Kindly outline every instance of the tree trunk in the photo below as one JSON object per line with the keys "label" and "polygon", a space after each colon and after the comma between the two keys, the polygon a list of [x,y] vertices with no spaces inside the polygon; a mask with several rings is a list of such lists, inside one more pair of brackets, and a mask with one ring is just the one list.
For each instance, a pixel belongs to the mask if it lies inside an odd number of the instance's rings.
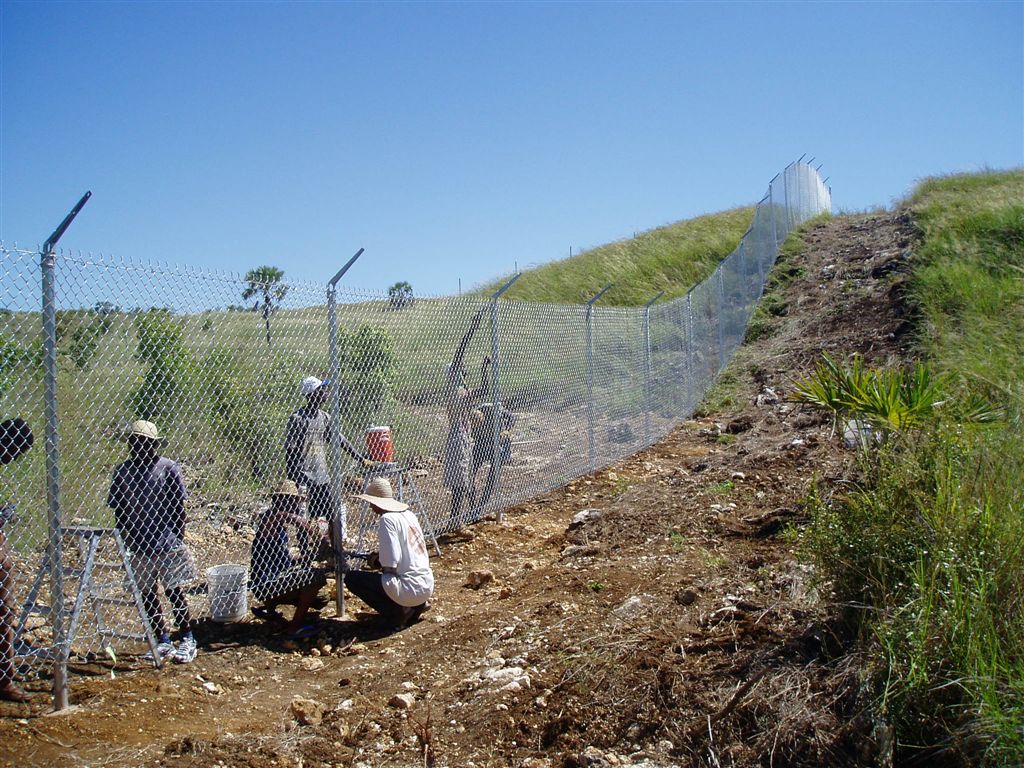
{"label": "tree trunk", "polygon": [[270,301],[269,296],[265,296],[264,299],[263,315],[265,323],[266,333],[266,339],[268,346],[271,346],[271,335],[269,317],[270,319]]}

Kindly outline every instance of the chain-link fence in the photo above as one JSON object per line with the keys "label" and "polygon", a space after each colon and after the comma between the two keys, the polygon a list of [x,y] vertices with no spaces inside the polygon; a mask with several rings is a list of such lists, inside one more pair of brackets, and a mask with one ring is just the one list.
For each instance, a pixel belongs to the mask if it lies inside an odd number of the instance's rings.
{"label": "chain-link fence", "polygon": [[[63,253],[50,256],[0,245],[0,417],[21,417],[43,438],[48,394],[53,400],[52,436],[0,470],[0,500],[17,514],[3,523],[0,621],[4,679],[47,672],[42,659],[66,665],[67,659],[157,647],[171,625],[208,610],[224,619],[245,615],[246,577],[255,603],[274,602],[286,592],[321,583],[339,550],[355,557],[374,546],[375,520],[353,496],[374,476],[385,474],[418,514],[429,539],[501,511],[651,444],[690,414],[744,335],[746,324],[783,239],[793,226],[830,207],[830,194],[814,169],[798,161],[774,178],[738,248],[686,296],[641,308],[534,304],[481,295],[427,299],[401,291],[389,296],[282,280],[272,269],[246,279],[202,270]],[[40,300],[48,269],[55,293],[52,308]],[[172,585],[162,601],[155,598],[154,574]],[[48,357],[44,333],[49,316],[56,354]]]}

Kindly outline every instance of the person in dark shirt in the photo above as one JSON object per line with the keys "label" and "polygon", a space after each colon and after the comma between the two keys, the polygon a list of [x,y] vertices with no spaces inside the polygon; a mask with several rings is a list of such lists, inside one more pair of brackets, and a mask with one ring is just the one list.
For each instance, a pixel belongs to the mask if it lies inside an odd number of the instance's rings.
{"label": "person in dark shirt", "polygon": [[[158,638],[157,652],[164,658],[171,657],[178,663],[190,663],[196,658],[197,646],[190,627],[191,619],[188,603],[183,588],[197,579],[194,560],[184,541],[186,488],[180,467],[173,461],[159,455],[160,438],[156,426],[150,422],[140,420],[132,424],[127,435],[130,457],[115,468],[106,504],[114,510],[115,524],[131,554],[131,563],[151,625]],[[176,624],[181,634],[177,648],[172,642],[166,625],[157,590],[160,583],[172,607]]]}
{"label": "person in dark shirt", "polygon": [[263,603],[262,607],[253,608],[253,614],[259,617],[279,621],[283,620],[276,610],[282,604],[295,606],[294,615],[283,627],[294,637],[303,637],[315,631],[315,627],[304,625],[306,615],[317,599],[319,591],[326,583],[326,575],[323,569],[311,567],[306,559],[293,557],[289,548],[289,538],[287,526],[292,525],[311,541],[324,534],[317,521],[308,519],[301,511],[302,496],[294,481],[285,480],[272,495],[271,507],[262,513],[256,525],[256,532],[251,549],[251,589],[255,598]]}
{"label": "person in dark shirt", "polygon": [[[14,611],[12,605],[11,584],[13,580],[14,565],[9,555],[4,527],[14,516],[14,504],[0,505],[0,700],[25,703],[30,697],[15,684],[15,675],[13,641],[14,629]],[[34,442],[34,436],[30,427],[22,418],[0,422],[0,464],[6,465],[16,460],[30,449]]]}

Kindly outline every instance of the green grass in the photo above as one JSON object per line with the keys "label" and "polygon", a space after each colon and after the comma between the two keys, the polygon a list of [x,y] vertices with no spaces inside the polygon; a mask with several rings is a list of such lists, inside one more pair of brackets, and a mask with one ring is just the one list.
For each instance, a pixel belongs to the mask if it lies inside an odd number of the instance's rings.
{"label": "green grass", "polygon": [[[876,666],[869,682],[877,696],[877,717],[896,726],[898,760],[941,754],[944,764],[1021,765],[1024,761],[1024,444],[1021,419],[1024,373],[1024,171],[949,176],[924,181],[906,202],[922,235],[913,259],[912,296],[916,306],[918,351],[939,390],[931,416],[895,426],[893,439],[863,459],[863,485],[839,499],[812,498],[813,521],[803,536],[804,549],[814,557]],[[994,423],[978,424],[973,417],[985,405],[1003,417]]]}
{"label": "green grass", "polygon": [[[622,240],[594,248],[568,258],[550,263],[525,272],[506,294],[507,298],[535,302],[562,304],[584,303],[610,283],[615,285],[601,300],[603,306],[642,306],[661,291],[665,292],[662,302],[683,295],[694,285],[712,272],[717,264],[736,247],[754,215],[754,207],[740,207],[728,211],[701,216],[644,232],[631,239]],[[493,292],[508,279],[504,278],[483,287],[483,293]]]}

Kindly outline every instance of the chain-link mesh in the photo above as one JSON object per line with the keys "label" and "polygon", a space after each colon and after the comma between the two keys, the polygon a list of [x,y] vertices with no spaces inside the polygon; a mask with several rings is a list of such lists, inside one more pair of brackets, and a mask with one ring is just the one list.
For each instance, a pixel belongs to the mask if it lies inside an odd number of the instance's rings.
{"label": "chain-link mesh", "polygon": [[[61,603],[71,656],[134,647],[118,635],[136,633],[145,650],[147,622],[156,637],[208,610],[221,619],[245,615],[247,586],[255,603],[270,603],[322,585],[339,548],[355,555],[375,547],[376,518],[353,498],[373,476],[384,475],[413,508],[431,538],[507,508],[652,444],[690,413],[744,336],[745,327],[782,240],[794,225],[830,207],[830,194],[812,167],[797,162],[774,179],[739,247],[685,297],[643,308],[531,304],[476,295],[430,299],[403,293],[387,296],[279,280],[272,271],[250,280],[206,271],[62,253],[55,258],[58,443],[50,447],[50,462],[59,472],[64,599],[54,600],[45,561],[48,532],[47,454],[41,438],[24,457],[1,468],[2,502],[18,511],[3,527],[2,652],[8,660],[14,633],[23,674],[55,644],[46,607]],[[0,416],[22,417],[42,437],[45,421],[40,254],[1,246],[3,265],[0,286]],[[307,377],[335,379],[321,388]],[[337,321],[333,348],[330,307]]]}

